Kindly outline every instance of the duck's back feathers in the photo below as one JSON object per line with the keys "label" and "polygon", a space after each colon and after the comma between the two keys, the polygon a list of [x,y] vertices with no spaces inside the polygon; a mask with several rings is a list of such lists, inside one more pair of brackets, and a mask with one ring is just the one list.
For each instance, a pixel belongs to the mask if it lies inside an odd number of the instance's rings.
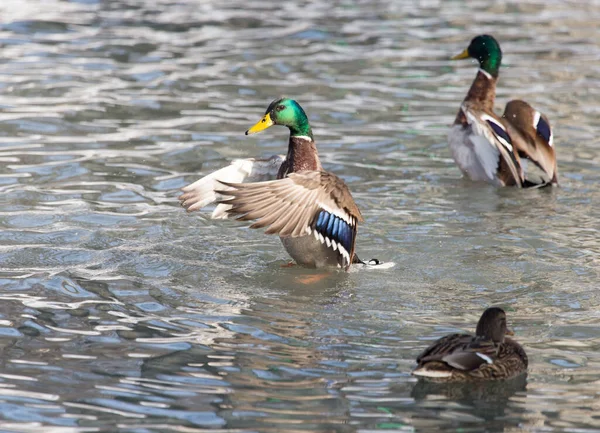
{"label": "duck's back feathers", "polygon": [[221,193],[232,197],[221,202],[232,207],[226,212],[232,215],[237,215],[238,220],[257,220],[249,227],[254,228],[267,227],[266,234],[277,234],[281,237],[298,237],[312,234],[323,243],[340,253],[340,266],[348,267],[353,256],[358,221],[362,223],[363,219],[345,183],[332,173],[321,171],[306,171],[297,173],[291,173],[285,178],[273,181],[244,184],[222,183],[232,189]]}
{"label": "duck's back feathers", "polygon": [[516,341],[506,338],[504,342],[498,343],[465,334],[451,334],[436,341],[417,358],[418,367],[413,371],[414,375],[444,382],[478,380],[495,380],[511,378],[526,371],[528,363],[527,357],[522,347]]}
{"label": "duck's back feathers", "polygon": [[[215,190],[219,189],[223,190],[227,189],[219,181],[235,183],[250,182],[257,182],[275,179],[282,164],[285,160],[285,155],[275,155],[268,159],[258,159],[254,158],[233,160],[231,164],[207,175],[182,189],[183,193],[179,198],[182,206],[188,211],[195,211],[216,202],[220,198]],[[219,204],[212,213],[211,218],[215,219],[226,218],[228,217],[227,211],[231,206],[224,204]]]}
{"label": "duck's back feathers", "polygon": [[450,334],[435,341],[420,354],[416,360],[418,364],[435,360],[441,360],[441,358],[454,348],[460,346],[467,344],[472,340],[472,336],[468,334]]}

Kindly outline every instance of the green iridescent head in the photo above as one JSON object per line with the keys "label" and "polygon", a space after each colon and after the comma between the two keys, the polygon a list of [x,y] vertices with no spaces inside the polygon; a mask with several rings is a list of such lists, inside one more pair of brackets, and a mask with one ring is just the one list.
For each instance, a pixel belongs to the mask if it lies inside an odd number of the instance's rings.
{"label": "green iridescent head", "polygon": [[312,131],[307,117],[301,106],[294,100],[287,98],[280,98],[272,102],[267,109],[263,118],[252,127],[246,131],[246,135],[256,133],[268,128],[273,125],[280,125],[289,127],[291,136],[305,136],[313,138]]}
{"label": "green iridescent head", "polygon": [[497,77],[502,57],[502,52],[498,43],[495,38],[489,35],[480,35],[473,39],[467,49],[456,56],[452,57],[453,60],[469,58],[470,57],[478,60],[480,67],[485,71],[491,74],[492,76]]}

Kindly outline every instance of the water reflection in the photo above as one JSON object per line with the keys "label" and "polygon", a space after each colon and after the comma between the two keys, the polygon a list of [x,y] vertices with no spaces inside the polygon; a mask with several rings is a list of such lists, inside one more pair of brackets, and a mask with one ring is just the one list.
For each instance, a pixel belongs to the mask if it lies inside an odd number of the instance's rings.
{"label": "water reflection", "polygon": [[419,380],[410,394],[416,401],[421,417],[433,416],[438,417],[452,424],[470,423],[475,425],[485,423],[485,431],[503,431],[507,428],[518,427],[520,421],[519,417],[521,410],[515,407],[513,396],[524,395],[527,383],[526,375],[521,375],[511,380],[485,383],[452,384],[440,384],[427,382]]}

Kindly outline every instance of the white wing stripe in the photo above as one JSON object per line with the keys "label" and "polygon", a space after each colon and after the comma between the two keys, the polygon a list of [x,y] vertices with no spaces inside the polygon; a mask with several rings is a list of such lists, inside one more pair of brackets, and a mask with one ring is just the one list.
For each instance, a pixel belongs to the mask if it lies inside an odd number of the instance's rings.
{"label": "white wing stripe", "polygon": [[541,113],[540,112],[536,110],[534,113],[533,124],[533,128],[537,130],[537,128],[541,115]]}
{"label": "white wing stripe", "polygon": [[[482,114],[481,117],[482,120],[493,123],[505,132],[507,132],[505,127],[495,119],[490,116],[486,114]],[[512,153],[513,151],[513,146],[509,143],[502,137],[496,134],[492,135],[506,148]]]}
{"label": "white wing stripe", "polygon": [[488,356],[484,354],[478,352],[474,353],[479,357],[485,361],[489,364],[493,364],[493,360]]}
{"label": "white wing stripe", "polygon": [[328,206],[325,204],[319,201],[317,203],[319,207],[333,215],[337,216],[342,219],[351,226],[355,226],[354,225],[351,218],[347,213],[340,210],[333,209]]}
{"label": "white wing stripe", "polygon": [[338,247],[339,251],[344,258],[345,258],[345,263],[343,264],[350,264],[350,257],[348,251],[340,244],[338,244]]}

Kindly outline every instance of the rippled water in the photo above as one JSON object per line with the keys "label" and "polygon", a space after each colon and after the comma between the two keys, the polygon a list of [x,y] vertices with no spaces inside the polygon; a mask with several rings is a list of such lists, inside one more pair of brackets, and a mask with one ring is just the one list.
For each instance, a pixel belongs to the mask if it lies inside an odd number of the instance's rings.
{"label": "rippled water", "polygon": [[[0,4],[0,346],[0,430],[10,432],[180,431],[346,432],[397,431],[534,431],[587,432],[600,430],[599,166],[600,3],[546,2],[370,1],[293,2],[287,1],[3,0]],[[312,270],[280,268],[288,259],[278,239],[231,222],[213,221],[181,210],[176,199],[179,188],[235,158],[285,152],[288,132],[279,127],[249,138],[243,135],[273,98],[283,94],[298,99],[309,114],[325,167],[346,179],[367,221],[359,230],[358,254],[397,263],[392,270],[337,272],[311,284]],[[498,96],[499,107],[511,98],[522,97],[547,114],[555,127],[561,189],[523,191],[476,185],[462,179],[447,149],[446,132],[476,71],[473,63],[447,61],[483,31],[498,36],[505,53]],[[427,387],[410,377],[415,357],[431,340],[453,330],[472,331],[483,308],[501,304],[531,360],[527,381],[482,387]]]}

